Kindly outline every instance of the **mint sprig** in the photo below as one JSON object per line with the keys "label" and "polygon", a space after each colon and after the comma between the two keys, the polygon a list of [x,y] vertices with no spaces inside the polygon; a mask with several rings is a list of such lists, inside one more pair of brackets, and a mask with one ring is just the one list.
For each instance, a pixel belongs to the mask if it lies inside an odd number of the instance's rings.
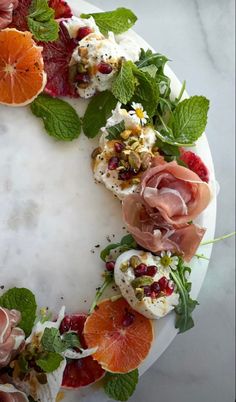
{"label": "mint sprig", "polygon": [[135,85],[136,83],[135,78],[133,74],[133,64],[131,61],[127,61],[122,64],[122,65],[120,70],[112,86],[112,92],[115,97],[123,104],[126,105],[131,99],[134,94],[135,90]]}
{"label": "mint sprig", "polygon": [[47,0],[33,0],[30,9],[30,13],[27,18],[29,28],[34,37],[39,41],[49,42],[50,41],[54,41],[58,39],[59,25],[57,21],[55,21],[54,17],[55,11],[49,7]]}
{"label": "mint sprig", "polygon": [[45,94],[41,94],[35,99],[31,105],[31,110],[34,115],[38,117],[42,118],[45,128],[48,134],[59,140],[67,141],[71,141],[79,136],[81,131],[81,121],[74,108],[66,102],[60,99],[54,98],[49,96]]}
{"label": "mint sprig", "polygon": [[70,348],[79,347],[80,347],[80,342],[77,334],[75,333],[71,333],[65,334],[61,336],[61,335],[58,329],[54,328],[45,328],[43,335],[41,339],[41,344],[45,351],[52,352],[61,353]]}
{"label": "mint sprig", "polygon": [[195,300],[190,297],[191,286],[191,282],[188,282],[187,276],[191,273],[191,268],[184,265],[184,261],[180,258],[176,271],[171,270],[171,277],[175,283],[177,287],[178,292],[180,296],[179,303],[175,308],[176,317],[175,328],[179,329],[179,334],[191,329],[195,325],[192,317],[192,313],[195,308],[199,303]]}
{"label": "mint sprig", "polygon": [[56,370],[60,365],[60,364],[64,359],[59,353],[47,352],[48,353],[43,353],[36,361],[37,366],[41,368],[45,373],[50,373]]}
{"label": "mint sprig", "polygon": [[120,135],[125,129],[125,124],[124,120],[119,123],[113,126],[106,128],[106,130],[108,133],[109,134],[105,137],[109,140],[111,140],[120,139]]}
{"label": "mint sprig", "polygon": [[112,11],[96,13],[86,14],[81,14],[80,18],[88,18],[92,16],[94,19],[101,32],[106,35],[110,30],[115,34],[120,34],[125,32],[133,26],[137,20],[137,18],[133,12],[129,9],[125,8],[117,8],[116,10]]}
{"label": "mint sprig", "polygon": [[133,394],[137,385],[139,377],[138,369],[137,369],[125,374],[119,374],[107,373],[105,377],[105,380],[104,389],[107,395],[111,398],[118,401],[127,401]]}
{"label": "mint sprig", "polygon": [[26,338],[30,335],[35,321],[37,305],[36,304],[35,297],[32,292],[28,289],[24,288],[17,288],[15,287],[10,289],[6,292],[0,297],[0,306],[4,307],[10,310],[13,309],[17,310],[21,312],[21,320],[18,326],[25,332]]}
{"label": "mint sprig", "polygon": [[99,133],[100,129],[106,125],[107,120],[111,115],[113,109],[115,109],[117,103],[117,99],[114,96],[110,91],[104,91],[93,97],[88,106],[85,113],[83,120],[83,130],[85,135],[89,138],[93,138]]}

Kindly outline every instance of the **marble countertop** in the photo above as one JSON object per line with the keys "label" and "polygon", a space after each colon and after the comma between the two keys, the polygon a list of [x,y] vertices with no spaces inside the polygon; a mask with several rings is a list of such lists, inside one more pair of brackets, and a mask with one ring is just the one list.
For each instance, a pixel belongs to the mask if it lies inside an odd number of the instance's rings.
{"label": "marble countertop", "polygon": [[[234,139],[234,22],[234,0],[164,0],[127,1],[117,0],[90,0],[93,4],[104,9],[110,9],[124,5],[133,9],[140,18],[135,30],[159,52],[166,54],[172,60],[170,66],[181,80],[186,79],[189,94],[203,94],[211,100],[211,106],[207,134],[213,156],[217,178],[221,188],[218,198],[218,211],[216,235],[234,231],[234,174],[235,170]],[[141,379],[136,393],[130,401],[137,402],[154,402],[163,400],[181,402],[231,402],[235,399],[234,388],[234,240],[230,239],[215,245],[206,278],[199,297],[200,306],[195,313],[195,328],[190,332],[177,336],[173,342],[163,355]]]}

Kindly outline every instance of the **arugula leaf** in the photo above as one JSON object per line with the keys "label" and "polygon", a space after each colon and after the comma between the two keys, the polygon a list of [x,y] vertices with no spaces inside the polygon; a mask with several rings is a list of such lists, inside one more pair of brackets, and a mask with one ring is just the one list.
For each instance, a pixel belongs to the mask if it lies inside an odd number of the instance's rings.
{"label": "arugula leaf", "polygon": [[32,292],[28,289],[24,288],[15,288],[17,287],[10,289],[6,292],[0,297],[0,306],[4,307],[8,309],[15,309],[21,312],[21,320],[18,326],[23,329],[27,338],[30,335],[35,321],[37,305],[36,304],[35,297]]}
{"label": "arugula leaf", "polygon": [[114,276],[112,272],[105,271],[104,276],[104,281],[102,285],[100,286],[96,292],[95,298],[94,299],[89,310],[89,314],[91,314],[96,308],[97,304],[104,292],[107,287],[113,282],[114,278]]}
{"label": "arugula leaf", "polygon": [[134,248],[137,248],[137,244],[131,234],[127,234],[129,235],[125,235],[121,240],[120,243],[110,244],[104,249],[102,250],[100,254],[100,258],[104,261],[106,261],[110,254],[111,250],[119,249],[119,254]]}
{"label": "arugula leaf", "polygon": [[83,130],[85,135],[89,138],[94,138],[98,134],[100,129],[106,125],[107,119],[111,116],[112,110],[116,107],[117,101],[113,94],[109,91],[104,91],[93,97],[88,106],[83,119]]}
{"label": "arugula leaf", "polygon": [[139,376],[138,369],[137,369],[125,374],[119,374],[107,373],[105,377],[105,380],[104,389],[107,395],[111,398],[115,400],[122,401],[126,401],[131,397],[135,390],[136,386],[137,385]]}
{"label": "arugula leaf", "polygon": [[179,303],[175,308],[176,316],[177,316],[176,320],[175,327],[179,329],[179,333],[183,333],[190,329],[194,326],[194,322],[192,317],[192,313],[195,308],[199,303],[195,300],[192,300],[190,296],[191,287],[191,283],[187,281],[186,275],[190,274],[191,268],[185,266],[183,260],[179,257],[179,262],[176,271],[171,270],[171,276],[177,287],[180,296]]}
{"label": "arugula leaf", "polygon": [[125,130],[125,124],[124,120],[119,123],[113,126],[106,128],[106,130],[108,133],[109,134],[105,137],[109,140],[113,140],[118,139],[120,138],[120,134]]}
{"label": "arugula leaf", "polygon": [[55,12],[52,8],[49,7],[47,0],[33,0],[30,9],[30,13],[28,17],[27,17],[29,29],[36,39],[40,41],[46,41],[44,42],[54,41],[58,39],[59,26],[58,22],[54,20],[54,16]]}
{"label": "arugula leaf", "polygon": [[157,77],[156,76],[156,72],[157,74],[158,68],[153,64],[151,64],[151,65],[140,68],[141,71],[145,73],[147,73],[153,78]]}
{"label": "arugula leaf", "polygon": [[110,30],[115,34],[120,34],[125,32],[133,26],[137,20],[137,18],[133,12],[129,9],[125,8],[117,8],[116,10],[112,11],[96,13],[88,14],[81,14],[80,17],[85,18],[93,17],[101,32],[106,35]]}
{"label": "arugula leaf", "polygon": [[207,115],[209,107],[209,100],[202,96],[194,96],[186,99],[179,103],[174,111],[172,116],[168,125],[171,129],[171,139],[177,143],[184,144],[192,144],[201,136],[205,129],[207,122]]}
{"label": "arugula leaf", "polygon": [[141,49],[140,57],[138,61],[135,63],[138,68],[141,69],[148,66],[153,65],[157,68],[159,73],[163,70],[166,63],[169,59],[165,56],[161,54],[157,53],[153,53],[149,48],[146,52],[144,49]]}
{"label": "arugula leaf", "polygon": [[31,110],[36,117],[42,118],[44,125],[46,130],[49,135],[54,137],[59,140],[70,141],[78,137],[81,131],[81,122],[79,117],[73,107],[66,102],[60,99],[54,98],[44,94],[41,94],[35,99],[31,105]]}
{"label": "arugula leaf", "polygon": [[123,104],[126,105],[131,99],[134,94],[135,90],[135,79],[133,73],[133,62],[129,61],[125,61],[122,65],[120,70],[112,86],[112,92],[115,97]]}
{"label": "arugula leaf", "polygon": [[38,359],[36,361],[37,366],[38,366],[46,373],[50,373],[56,370],[60,365],[60,364],[64,359],[60,354],[51,352],[47,352],[49,353],[43,353],[42,356]]}
{"label": "arugula leaf", "polygon": [[147,112],[150,119],[153,115],[154,115],[156,110],[159,97],[159,92],[156,80],[148,73],[144,73],[144,72],[140,70],[134,65],[133,72],[138,82],[132,101],[142,104],[144,108]]}

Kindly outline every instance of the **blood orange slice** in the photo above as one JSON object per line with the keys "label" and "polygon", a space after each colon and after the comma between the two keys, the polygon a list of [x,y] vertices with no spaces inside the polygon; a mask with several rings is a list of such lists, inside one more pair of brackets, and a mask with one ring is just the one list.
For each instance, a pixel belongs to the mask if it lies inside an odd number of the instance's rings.
{"label": "blood orange slice", "polygon": [[46,81],[46,75],[44,71],[44,65],[42,55],[42,48],[37,46],[35,42],[33,41],[31,33],[18,31],[13,28],[0,31],[0,103],[1,103],[13,106],[23,106],[33,101],[39,93],[43,91]]}
{"label": "blood orange slice", "polygon": [[98,307],[88,318],[85,323],[84,330],[84,334],[85,340],[89,348],[95,347],[99,348],[93,356],[101,365],[105,370],[116,373],[127,373],[137,368],[146,357],[150,349],[153,338],[153,330],[151,321],[145,317],[130,308],[125,299],[121,298],[115,301],[107,300],[101,302]]}
{"label": "blood orange slice", "polygon": [[[90,356],[77,360],[73,360],[67,363],[63,376],[62,387],[67,388],[77,388],[81,387],[86,386],[100,379],[104,376],[105,372],[104,371],[97,361],[93,360],[94,359]],[[78,334],[81,344],[82,348],[87,348],[84,338],[82,334],[84,328],[84,324],[87,318],[87,314],[73,314],[75,315],[66,316],[63,320],[60,327],[60,332],[63,333],[70,331],[74,331]]]}

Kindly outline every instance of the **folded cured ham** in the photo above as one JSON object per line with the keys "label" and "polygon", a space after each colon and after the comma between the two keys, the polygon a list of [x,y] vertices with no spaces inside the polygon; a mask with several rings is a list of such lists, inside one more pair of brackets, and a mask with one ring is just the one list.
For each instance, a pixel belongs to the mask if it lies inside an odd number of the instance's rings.
{"label": "folded cured ham", "polygon": [[18,4],[18,0],[0,0],[0,29],[6,28],[12,21],[12,17],[13,11],[17,6]]}

